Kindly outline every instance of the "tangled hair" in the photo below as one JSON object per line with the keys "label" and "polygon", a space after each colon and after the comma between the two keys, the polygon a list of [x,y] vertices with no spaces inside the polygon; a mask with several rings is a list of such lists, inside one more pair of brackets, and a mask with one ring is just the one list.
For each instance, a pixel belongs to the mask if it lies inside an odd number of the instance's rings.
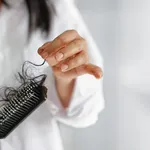
{"label": "tangled hair", "polygon": [[[47,37],[51,28],[52,16],[52,12],[53,14],[54,10],[51,4],[48,4],[47,0],[24,0],[25,3],[28,11],[29,17],[29,25],[28,32],[29,30],[29,35],[31,35],[31,34],[34,30],[39,29],[43,32],[47,34],[46,35]],[[2,3],[7,6],[10,7],[8,3],[7,4],[7,0],[2,0]]]}
{"label": "tangled hair", "polygon": [[[0,98],[0,102],[9,101],[10,101],[12,97],[14,97],[18,91],[19,91],[26,87],[28,84],[32,83],[43,86],[42,85],[44,82],[46,78],[46,75],[44,74],[38,75],[40,76],[35,76],[31,74],[33,70],[33,66],[32,68],[31,65],[36,66],[40,66],[44,65],[45,61],[42,64],[38,65],[33,63],[29,61],[28,61],[24,62],[24,63],[22,67],[22,71],[17,73],[16,78],[16,79],[19,83],[20,81],[20,86],[16,88],[12,87],[1,87],[0,90],[1,93]],[[32,69],[30,73],[29,73],[28,69]]]}

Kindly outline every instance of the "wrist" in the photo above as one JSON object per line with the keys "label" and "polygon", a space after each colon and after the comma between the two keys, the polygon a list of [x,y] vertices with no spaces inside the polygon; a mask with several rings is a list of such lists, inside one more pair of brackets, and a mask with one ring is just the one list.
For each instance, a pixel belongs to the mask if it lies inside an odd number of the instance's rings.
{"label": "wrist", "polygon": [[75,79],[69,80],[63,79],[63,80],[59,78],[55,78],[56,87],[57,91],[58,94],[62,104],[64,107],[65,108],[67,108],[69,105],[71,96],[72,96],[73,89],[74,87]]}
{"label": "wrist", "polygon": [[65,84],[69,84],[75,81],[75,79],[67,78],[65,78],[55,77],[56,82],[58,83]]}

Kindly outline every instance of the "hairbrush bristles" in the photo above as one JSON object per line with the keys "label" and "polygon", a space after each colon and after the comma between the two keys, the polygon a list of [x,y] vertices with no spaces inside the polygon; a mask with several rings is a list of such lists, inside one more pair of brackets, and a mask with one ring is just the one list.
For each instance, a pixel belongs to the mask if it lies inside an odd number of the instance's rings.
{"label": "hairbrush bristles", "polygon": [[23,85],[20,86],[17,90],[13,90],[13,92],[9,91],[4,99],[6,102],[0,108],[0,139],[3,138],[4,138],[14,129],[30,114],[43,102],[47,99],[46,98],[47,91],[46,87],[42,86],[46,78],[46,75],[41,75],[37,77],[35,77],[31,79],[26,80],[20,73],[19,75],[22,80],[23,78]]}

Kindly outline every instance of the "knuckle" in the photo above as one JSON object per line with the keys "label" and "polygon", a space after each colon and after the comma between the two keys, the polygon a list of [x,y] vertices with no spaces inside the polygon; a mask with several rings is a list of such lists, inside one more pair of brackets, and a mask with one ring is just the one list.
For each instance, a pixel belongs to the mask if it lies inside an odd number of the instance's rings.
{"label": "knuckle", "polygon": [[58,36],[56,39],[56,41],[60,42],[61,44],[65,44],[65,38],[61,36]]}
{"label": "knuckle", "polygon": [[74,45],[80,49],[84,50],[87,44],[85,39],[79,39],[74,41]]}
{"label": "knuckle", "polygon": [[74,29],[70,30],[67,31],[71,33],[74,35],[78,35],[78,32]]}
{"label": "knuckle", "polygon": [[77,47],[81,47],[81,43],[80,40],[74,40],[73,42],[76,48]]}

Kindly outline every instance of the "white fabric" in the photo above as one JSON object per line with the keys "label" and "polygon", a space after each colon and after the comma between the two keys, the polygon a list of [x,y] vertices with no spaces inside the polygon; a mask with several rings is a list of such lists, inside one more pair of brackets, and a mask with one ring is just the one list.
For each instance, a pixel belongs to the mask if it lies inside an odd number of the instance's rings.
{"label": "white fabric", "polygon": [[[82,128],[89,126],[95,123],[97,120],[99,112],[104,108],[104,103],[102,85],[102,80],[97,80],[93,77],[89,75],[84,75],[77,78],[75,86],[73,95],[71,99],[69,107],[65,110],[62,106],[56,91],[54,79],[51,68],[47,64],[41,67],[40,71],[46,73],[48,76],[46,80],[45,85],[48,89],[48,97],[46,101],[10,134],[7,138],[0,140],[0,150],[63,150],[62,142],[57,124],[58,121],[65,124],[73,127]],[[53,21],[51,35],[46,39],[42,38],[40,32],[38,31],[31,37],[30,41],[27,45],[28,22],[27,18],[28,16],[24,4],[21,0],[18,4],[9,9],[2,7],[0,14],[0,82],[0,86],[13,86],[17,85],[14,75],[16,72],[20,71],[22,64],[25,60],[29,60],[35,63],[39,64],[43,62],[42,58],[37,54],[37,50],[44,42],[52,40],[57,36],[66,30],[71,29],[76,29],[82,36],[86,38],[89,48],[89,52],[90,58],[92,63],[96,64],[103,68],[103,61],[98,49],[95,44],[84,23],[77,9],[72,1],[66,0],[54,0],[53,4],[56,10],[57,15],[55,17]]]}

